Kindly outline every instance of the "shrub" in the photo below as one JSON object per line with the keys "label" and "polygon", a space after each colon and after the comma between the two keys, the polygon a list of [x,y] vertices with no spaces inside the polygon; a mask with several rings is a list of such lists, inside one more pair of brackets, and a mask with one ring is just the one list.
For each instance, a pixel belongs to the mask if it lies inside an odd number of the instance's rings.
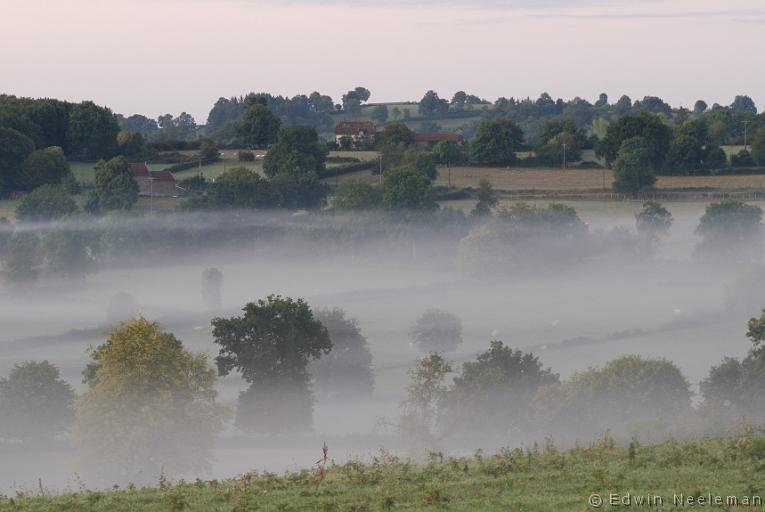
{"label": "shrub", "polygon": [[731,165],[734,167],[750,167],[756,165],[749,151],[743,149],[736,154],[731,156]]}
{"label": "shrub", "polygon": [[250,151],[238,151],[237,153],[237,157],[240,162],[251,162],[255,161],[255,156],[254,152]]}
{"label": "shrub", "polygon": [[72,214],[78,210],[77,205],[70,193],[63,186],[43,185],[24,197],[16,210],[16,215],[19,220],[26,221],[47,221],[57,219]]}
{"label": "shrub", "polygon": [[337,189],[335,195],[332,200],[332,205],[339,210],[366,210],[380,208],[382,204],[382,195],[380,187],[370,184],[358,179],[349,179],[342,182]]}

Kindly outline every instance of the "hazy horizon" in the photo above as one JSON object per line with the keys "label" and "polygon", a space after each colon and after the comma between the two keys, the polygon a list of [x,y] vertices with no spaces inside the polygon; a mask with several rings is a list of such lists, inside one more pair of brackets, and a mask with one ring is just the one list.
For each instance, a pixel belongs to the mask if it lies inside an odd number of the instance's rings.
{"label": "hazy horizon", "polygon": [[79,0],[54,4],[41,0],[6,0],[0,26],[0,44],[15,51],[0,54],[0,66],[4,71],[0,93],[34,97],[52,97],[75,101],[89,99],[126,115],[139,113],[153,117],[166,113],[190,112],[201,125],[217,98],[242,95],[255,90],[292,96],[318,90],[339,102],[342,93],[360,84],[372,91],[371,102],[417,100],[430,88],[447,98],[460,89],[493,101],[498,97],[537,97],[541,92],[568,99],[578,96],[593,101],[604,91],[613,103],[623,93],[637,100],[647,95],[660,96],[674,106],[692,107],[697,99],[728,105],[737,94],[749,94],[761,109],[765,108],[765,72],[754,63],[751,53],[762,41],[765,7],[754,0],[732,0],[720,8],[718,2],[681,0],[628,2],[591,0],[530,2],[526,0],[364,2],[304,0],[285,2],[249,0],[137,0],[128,4],[111,1]]}

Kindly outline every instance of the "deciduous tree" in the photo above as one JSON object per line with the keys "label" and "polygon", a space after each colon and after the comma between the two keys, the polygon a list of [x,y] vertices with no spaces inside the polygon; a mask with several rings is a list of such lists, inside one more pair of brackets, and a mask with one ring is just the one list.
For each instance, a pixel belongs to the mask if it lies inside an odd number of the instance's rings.
{"label": "deciduous tree", "polygon": [[247,304],[243,309],[245,315],[226,319],[218,317],[212,321],[214,342],[220,346],[220,352],[216,360],[220,374],[225,376],[234,371],[238,371],[251,387],[240,394],[236,422],[242,430],[271,433],[310,430],[312,426],[313,396],[307,367],[310,361],[317,359],[331,351],[332,344],[328,331],[315,317],[305,301],[271,295],[264,300]]}

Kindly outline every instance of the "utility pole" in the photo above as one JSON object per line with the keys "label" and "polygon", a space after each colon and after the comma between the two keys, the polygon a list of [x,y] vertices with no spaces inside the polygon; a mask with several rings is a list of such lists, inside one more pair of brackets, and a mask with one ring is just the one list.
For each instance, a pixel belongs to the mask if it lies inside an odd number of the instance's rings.
{"label": "utility pole", "polygon": [[563,143],[563,169],[565,169],[567,168],[566,157],[566,143]]}
{"label": "utility pole", "polygon": [[149,173],[150,191],[150,215],[153,215],[153,205],[154,201],[153,188],[153,182],[155,178],[150,174]]}

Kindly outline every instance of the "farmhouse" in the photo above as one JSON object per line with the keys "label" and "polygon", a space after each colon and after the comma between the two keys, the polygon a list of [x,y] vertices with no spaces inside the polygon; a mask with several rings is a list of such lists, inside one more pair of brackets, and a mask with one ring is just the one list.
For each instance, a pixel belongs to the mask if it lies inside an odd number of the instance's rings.
{"label": "farmhouse", "polygon": [[434,132],[430,133],[414,133],[414,141],[418,149],[422,150],[426,150],[438,142],[443,141],[450,141],[462,145],[463,143],[463,139],[461,135],[455,132]]}
{"label": "farmhouse", "polygon": [[340,147],[347,146],[350,142],[350,146],[356,149],[364,149],[371,148],[374,144],[377,133],[377,129],[374,123],[367,121],[342,121],[336,125],[335,134],[336,132],[336,141]]}
{"label": "farmhouse", "polygon": [[184,190],[178,186],[175,178],[172,173],[166,170],[156,171],[150,171],[145,163],[130,163],[129,167],[133,173],[134,178],[139,187],[139,195],[143,196],[164,197],[176,197],[182,195]]}

